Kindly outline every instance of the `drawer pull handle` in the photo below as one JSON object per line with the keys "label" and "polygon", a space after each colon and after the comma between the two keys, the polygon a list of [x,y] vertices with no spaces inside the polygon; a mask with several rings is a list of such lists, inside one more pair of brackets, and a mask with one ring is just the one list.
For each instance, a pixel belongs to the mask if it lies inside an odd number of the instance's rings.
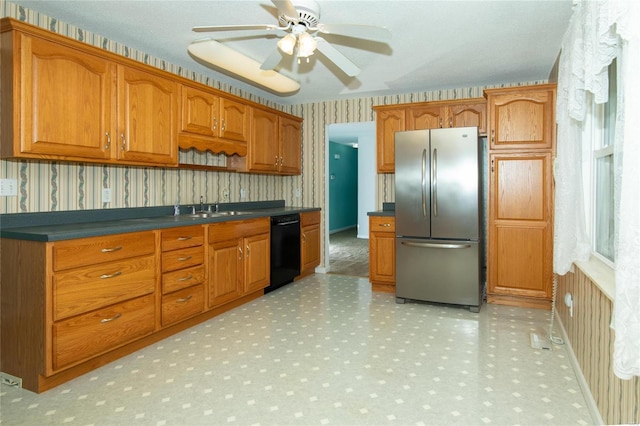
{"label": "drawer pull handle", "polygon": [[177,260],[182,261],[187,261],[192,259],[192,258],[191,254],[190,256],[185,257],[181,257]]}
{"label": "drawer pull handle", "polygon": [[103,253],[109,253],[118,251],[122,249],[124,247],[120,246],[115,246],[117,247],[109,248],[104,248],[100,251]]}
{"label": "drawer pull handle", "polygon": [[384,227],[389,227],[392,225],[389,223],[385,223],[381,225]]}
{"label": "drawer pull handle", "polygon": [[191,295],[188,296],[177,300],[178,303],[183,303],[187,302],[192,299],[193,296]]}
{"label": "drawer pull handle", "polygon": [[112,274],[104,274],[100,276],[101,279],[105,279],[114,278],[121,275],[122,273],[123,272],[119,271]]}
{"label": "drawer pull handle", "polygon": [[183,236],[185,237],[180,237],[176,240],[181,241],[186,241],[191,239],[193,237],[191,236]]}
{"label": "drawer pull handle", "polygon": [[101,323],[107,323],[115,320],[121,317],[122,315],[121,313],[117,313],[116,315],[110,318],[106,318],[101,320]]}
{"label": "drawer pull handle", "polygon": [[182,282],[190,280],[194,277],[192,276],[194,275],[190,274],[187,277],[179,278],[178,281]]}

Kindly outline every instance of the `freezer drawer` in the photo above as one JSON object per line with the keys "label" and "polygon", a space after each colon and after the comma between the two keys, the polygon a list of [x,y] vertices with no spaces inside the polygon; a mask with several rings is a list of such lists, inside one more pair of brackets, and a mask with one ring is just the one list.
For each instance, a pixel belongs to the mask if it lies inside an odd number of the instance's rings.
{"label": "freezer drawer", "polygon": [[396,296],[401,304],[406,299],[469,306],[472,311],[478,312],[481,302],[481,274],[479,252],[479,246],[477,242],[453,241],[438,241],[422,239],[416,239],[396,238]]}

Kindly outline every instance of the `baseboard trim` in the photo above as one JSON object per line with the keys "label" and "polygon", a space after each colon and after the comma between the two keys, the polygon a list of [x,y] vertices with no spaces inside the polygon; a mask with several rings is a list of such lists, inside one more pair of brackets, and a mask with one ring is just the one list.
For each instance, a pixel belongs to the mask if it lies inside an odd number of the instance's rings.
{"label": "baseboard trim", "polygon": [[601,425],[605,424],[598,409],[597,404],[592,394],[589,386],[583,373],[569,339],[560,317],[556,315],[556,321],[559,327],[569,355],[569,359],[572,365],[580,387],[584,396],[587,407],[595,424]]}

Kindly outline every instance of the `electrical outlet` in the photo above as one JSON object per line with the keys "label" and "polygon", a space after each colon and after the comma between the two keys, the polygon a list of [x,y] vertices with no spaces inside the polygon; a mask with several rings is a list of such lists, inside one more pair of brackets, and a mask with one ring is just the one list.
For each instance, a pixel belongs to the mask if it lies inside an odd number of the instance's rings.
{"label": "electrical outlet", "polygon": [[102,191],[102,202],[104,203],[108,203],[112,202],[112,192],[110,188],[103,188]]}
{"label": "electrical outlet", "polygon": [[241,199],[245,199],[246,197],[246,192],[244,188],[241,188],[240,191],[240,197]]}
{"label": "electrical outlet", "polygon": [[17,179],[0,179],[0,196],[17,196]]}
{"label": "electrical outlet", "polygon": [[225,201],[229,201],[229,189],[224,188],[222,192],[223,200]]}
{"label": "electrical outlet", "polygon": [[20,388],[22,388],[22,379],[18,377],[10,375],[11,374],[5,373],[0,373],[0,383],[10,386]]}
{"label": "electrical outlet", "polygon": [[296,188],[295,195],[296,198],[300,198],[301,197],[301,193],[300,188]]}

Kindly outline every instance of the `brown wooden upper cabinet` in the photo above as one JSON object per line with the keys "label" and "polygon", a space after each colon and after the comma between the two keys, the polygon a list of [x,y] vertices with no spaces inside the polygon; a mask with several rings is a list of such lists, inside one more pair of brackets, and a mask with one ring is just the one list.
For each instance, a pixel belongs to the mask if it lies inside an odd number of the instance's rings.
{"label": "brown wooden upper cabinet", "polygon": [[250,124],[250,107],[242,103],[219,96],[213,92],[187,85],[181,85],[181,124],[179,138],[179,146],[186,149],[195,148],[201,151],[210,151],[216,153],[224,152],[228,154],[246,155]]}
{"label": "brown wooden upper cabinet", "polygon": [[79,48],[78,43],[59,36],[46,34],[46,39],[37,35],[44,30],[32,31],[30,26],[17,25],[26,32],[12,30],[15,21],[3,20],[1,40],[4,49],[13,55],[3,53],[2,72],[2,109],[8,118],[2,120],[3,142],[1,152],[4,157],[173,166],[177,166],[177,138],[178,84],[154,72],[113,62]]}
{"label": "brown wooden upper cabinet", "polygon": [[487,104],[484,98],[473,98],[450,101],[441,101],[379,106],[375,106],[376,116],[377,158],[377,172],[382,173],[395,173],[395,133],[399,131],[454,127],[478,126],[480,136],[486,134],[486,119]]}
{"label": "brown wooden upper cabinet", "polygon": [[490,113],[489,118],[489,135],[490,149],[524,149],[528,150],[537,149],[553,149],[555,126],[554,120],[555,114],[555,84],[542,85],[513,88],[489,89],[485,90]]}
{"label": "brown wooden upper cabinet", "polygon": [[236,157],[232,159],[231,166],[233,170],[286,175],[296,175],[301,173],[301,120],[292,116],[288,116],[265,109],[259,108],[253,108],[251,116],[251,133],[247,158],[243,159]]}

